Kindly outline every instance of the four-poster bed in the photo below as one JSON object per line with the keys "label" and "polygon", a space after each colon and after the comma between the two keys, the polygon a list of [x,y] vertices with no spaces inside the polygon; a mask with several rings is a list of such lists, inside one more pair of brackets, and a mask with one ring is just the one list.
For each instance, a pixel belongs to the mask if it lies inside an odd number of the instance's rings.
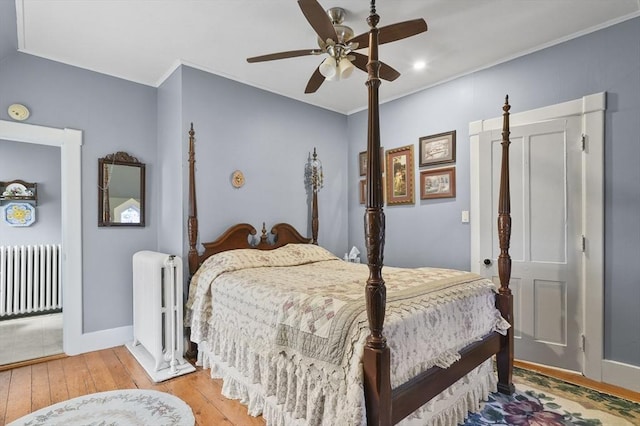
{"label": "four-poster bed", "polygon": [[[461,420],[493,386],[490,357],[496,355],[499,392],[512,394],[513,338],[513,302],[509,285],[511,262],[508,252],[511,226],[508,172],[509,110],[508,97],[503,108],[504,114],[498,228],[501,253],[498,259],[500,286],[495,297],[490,283],[476,275],[456,271],[424,268],[412,271],[385,267],[386,282],[382,275],[385,232],[380,154],[379,105],[378,16],[373,5],[368,20],[370,27],[368,92],[367,195],[365,219],[367,265],[347,264],[318,246],[317,198],[314,191],[312,238],[305,238],[286,222],[274,226],[269,234],[263,224],[260,239],[250,224],[234,225],[214,242],[204,244],[204,254],[197,253],[198,229],[195,177],[194,129],[189,130],[189,270],[193,277],[188,304],[192,339],[202,345],[197,356],[218,377],[224,377],[223,394],[247,403],[250,414],[263,414],[270,424],[334,424],[337,418],[346,423],[386,426],[405,420],[419,422]],[[430,322],[439,324],[433,330],[446,343],[410,334],[411,327],[419,335]],[[367,274],[364,303],[348,286],[355,283],[360,290]],[[338,317],[349,317],[350,325],[338,330]],[[449,399],[461,400],[454,408],[445,405]],[[322,285],[331,289],[326,294],[321,291]],[[404,334],[409,342],[398,342]],[[414,360],[417,354],[426,358]],[[266,328],[271,321],[275,328]],[[386,335],[395,337],[387,342]]]}

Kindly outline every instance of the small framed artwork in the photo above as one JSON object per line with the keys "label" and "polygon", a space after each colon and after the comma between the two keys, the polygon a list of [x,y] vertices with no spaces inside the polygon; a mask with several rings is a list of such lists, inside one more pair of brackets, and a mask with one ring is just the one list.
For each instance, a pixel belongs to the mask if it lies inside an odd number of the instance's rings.
{"label": "small framed artwork", "polygon": [[419,138],[419,151],[420,159],[419,163],[420,167],[429,166],[438,164],[453,163],[455,162],[456,149],[456,132],[454,129],[453,131],[427,136]]}
{"label": "small framed artwork", "polygon": [[387,199],[387,205],[414,204],[414,166],[413,145],[402,147],[386,151],[387,171],[386,181]]}
{"label": "small framed artwork", "polygon": [[[359,186],[360,204],[366,204],[367,190],[366,179],[362,179],[361,181],[360,179]],[[386,201],[386,189],[384,183],[382,186],[383,195],[382,193],[383,199],[383,203],[387,202]]]}
{"label": "small framed artwork", "polygon": [[449,167],[445,168],[435,169],[420,171],[420,195],[421,199],[448,198],[455,198],[456,192],[455,167]]}
{"label": "small framed artwork", "polygon": [[[359,153],[359,175],[362,176],[366,176],[367,172],[367,151],[364,151]],[[380,154],[381,172],[384,173],[384,151],[383,147],[380,147]]]}

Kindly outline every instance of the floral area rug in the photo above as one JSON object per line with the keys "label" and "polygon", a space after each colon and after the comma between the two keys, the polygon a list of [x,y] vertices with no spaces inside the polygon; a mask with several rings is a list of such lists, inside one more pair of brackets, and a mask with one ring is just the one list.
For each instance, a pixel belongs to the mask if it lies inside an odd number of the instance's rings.
{"label": "floral area rug", "polygon": [[91,394],[65,401],[44,408],[28,415],[11,423],[6,426],[77,426],[81,425],[94,426],[134,426],[138,425],[151,426],[192,426],[196,423],[191,409],[184,401],[172,395],[162,392],[151,390],[128,389],[104,392]]}
{"label": "floral area rug", "polygon": [[470,414],[463,426],[497,425],[502,426],[567,426],[571,425],[582,426],[640,426],[640,404],[552,378],[524,369],[514,368],[514,383],[516,387],[516,393],[510,397],[497,393],[491,394],[488,401],[483,404],[479,412]]}

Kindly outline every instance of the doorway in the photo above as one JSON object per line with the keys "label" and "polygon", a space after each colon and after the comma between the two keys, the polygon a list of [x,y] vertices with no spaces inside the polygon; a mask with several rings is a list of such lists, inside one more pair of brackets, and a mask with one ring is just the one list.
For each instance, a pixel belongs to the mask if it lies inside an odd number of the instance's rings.
{"label": "doorway", "polygon": [[[62,277],[60,269],[61,237],[61,174],[60,147],[30,144],[6,140],[0,140],[0,168],[3,180],[0,184],[0,192],[12,187],[17,191],[29,191],[33,198],[27,200],[11,198],[0,200],[0,210],[3,214],[0,229],[0,338],[5,344],[0,347],[0,366],[63,353],[62,332],[62,299],[61,295]],[[10,220],[7,212],[21,209],[28,212],[30,220]]]}
{"label": "doorway", "polygon": [[61,181],[61,246],[61,267],[63,279],[63,304],[65,311],[63,322],[63,349],[66,354],[76,354],[82,351],[82,248],[81,157],[82,132],[78,130],[54,128],[0,120],[0,139],[31,144],[52,146],[60,148]]}
{"label": "doorway", "polygon": [[[603,210],[603,153],[605,94],[601,93],[560,104],[511,115],[512,164],[516,167],[511,171],[512,213],[513,218],[512,251],[514,266],[511,283],[514,297],[515,327],[517,354],[538,363],[581,371],[588,377],[601,382],[603,353]],[[501,130],[502,118],[470,123],[471,161],[471,231],[472,235],[471,270],[489,276],[494,275],[491,267],[485,269],[484,259],[492,260],[494,237],[491,233],[495,226],[490,204],[495,197],[491,183],[482,187],[493,180],[491,165],[486,163],[487,155],[492,156],[489,141],[493,139],[492,132]],[[539,238],[539,232],[548,226],[552,238]],[[553,201],[553,206],[547,206],[545,199],[548,195]],[[484,148],[481,139],[488,143]]]}
{"label": "doorway", "polygon": [[[533,124],[511,127],[510,164],[512,232],[510,251],[512,266],[510,286],[514,296],[514,318],[515,358],[523,360],[579,372],[583,370],[583,357],[581,341],[583,330],[583,303],[582,248],[578,243],[582,230],[582,166],[579,142],[581,135],[581,123],[578,116],[565,119],[552,120]],[[500,131],[487,131],[480,134],[480,187],[489,189],[480,200],[480,238],[484,267],[479,270],[481,274],[499,284],[497,261],[499,251],[497,233],[498,201],[502,135]]]}

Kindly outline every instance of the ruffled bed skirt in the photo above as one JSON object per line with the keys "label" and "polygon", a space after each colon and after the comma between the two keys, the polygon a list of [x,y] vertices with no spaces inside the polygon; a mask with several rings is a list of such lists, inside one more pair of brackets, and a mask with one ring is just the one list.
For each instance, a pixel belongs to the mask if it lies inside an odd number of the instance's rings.
{"label": "ruffled bed skirt", "polygon": [[[366,418],[362,383],[348,385],[333,380],[314,368],[301,368],[300,364],[281,354],[275,357],[271,354],[258,354],[252,351],[237,350],[220,352],[205,342],[199,342],[199,364],[211,370],[211,377],[223,379],[222,393],[225,397],[238,400],[247,406],[248,414],[254,416],[263,415],[268,426],[333,426],[338,424],[352,426],[366,425]],[[493,371],[492,361],[488,360],[398,424],[405,426],[452,426],[463,422],[470,411],[478,411],[481,400],[486,400],[490,392],[495,392],[497,380]]]}

